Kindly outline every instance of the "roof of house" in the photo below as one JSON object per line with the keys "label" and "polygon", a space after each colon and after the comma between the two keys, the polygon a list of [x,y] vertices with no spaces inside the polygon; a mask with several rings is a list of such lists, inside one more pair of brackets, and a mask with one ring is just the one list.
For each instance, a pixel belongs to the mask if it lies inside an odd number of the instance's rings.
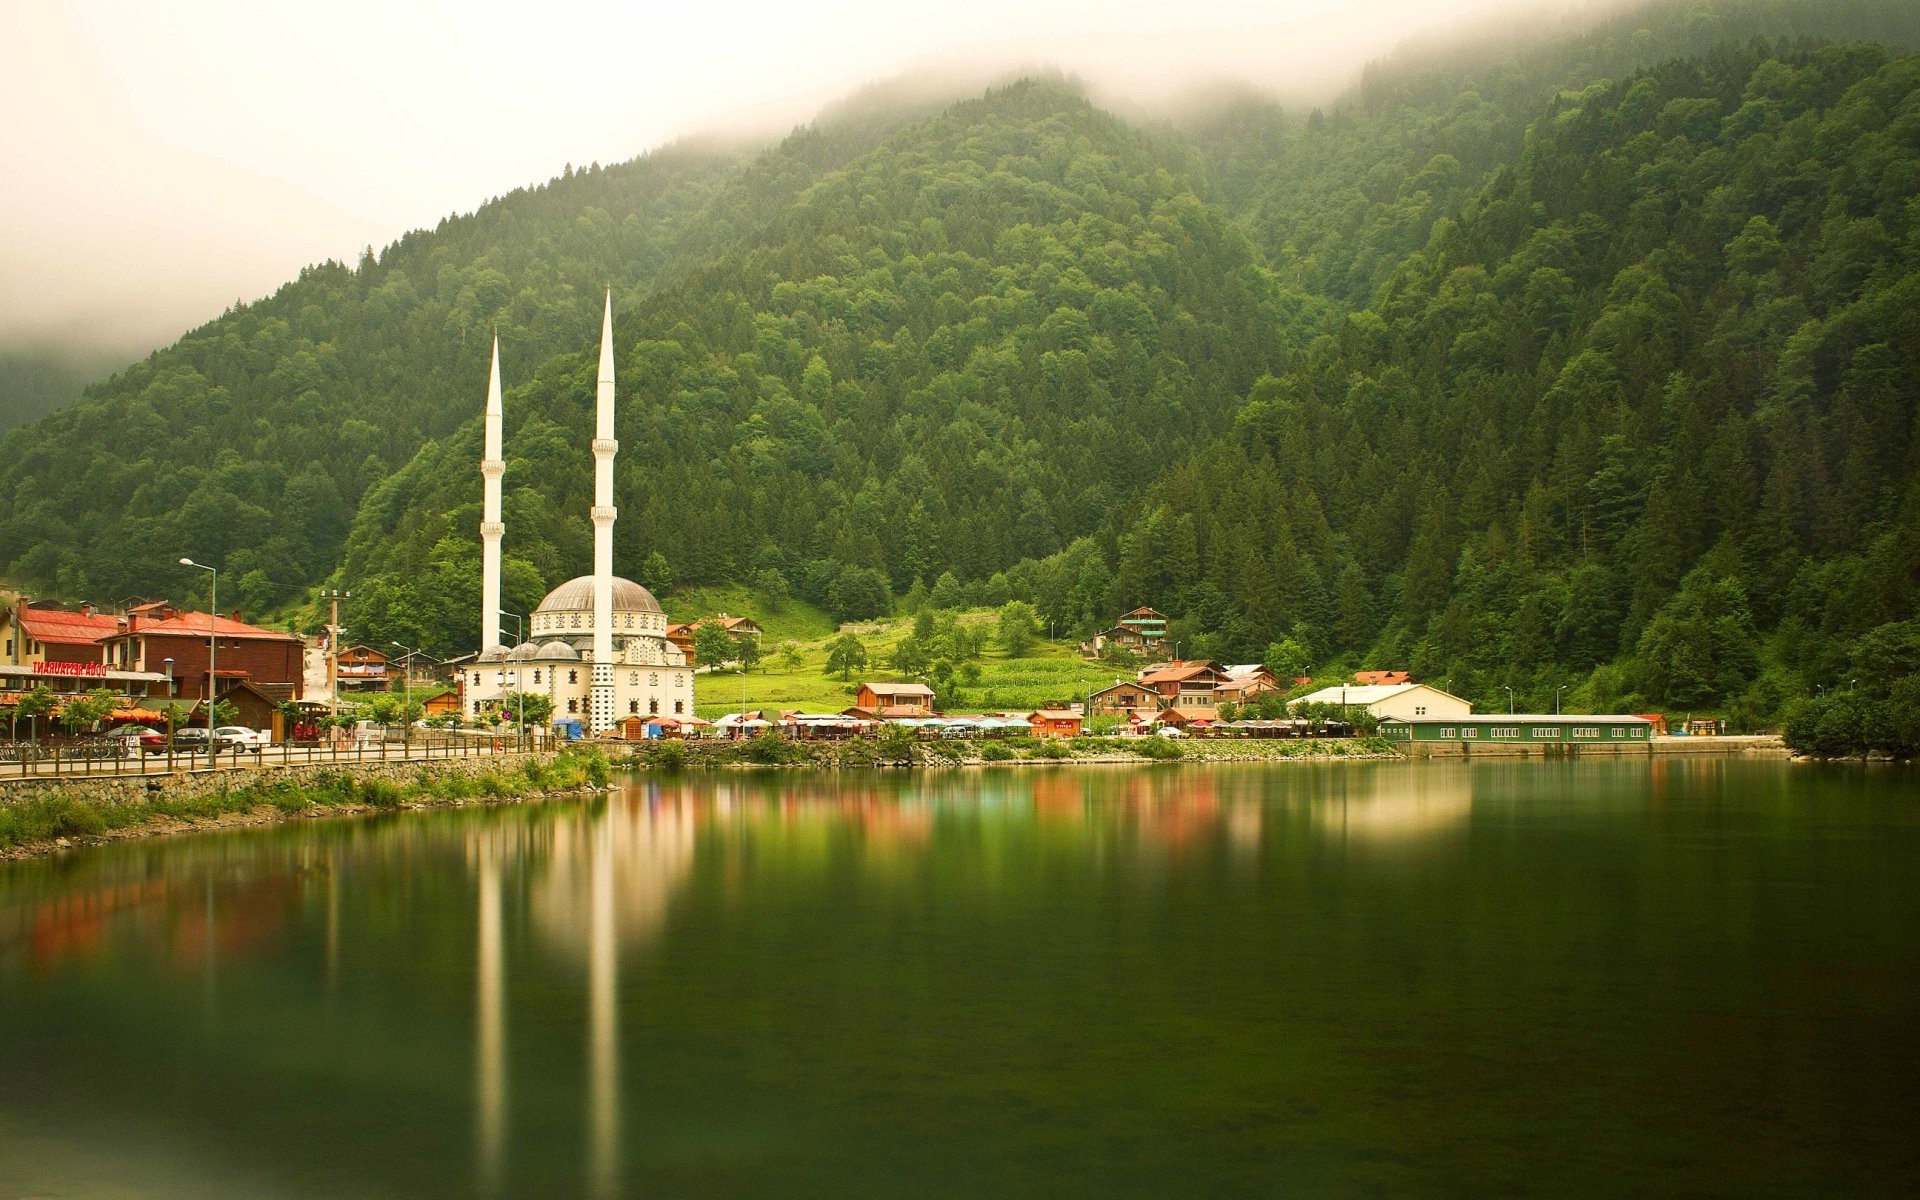
{"label": "roof of house", "polygon": [[870,691],[877,697],[902,696],[921,696],[930,699],[934,696],[933,690],[926,685],[915,683],[870,682],[863,682],[862,687]]}
{"label": "roof of house", "polygon": [[1355,673],[1354,678],[1360,685],[1395,685],[1413,682],[1410,673],[1405,671],[1363,671]]}
{"label": "roof of house", "polygon": [[1157,695],[1151,688],[1140,682],[1132,680],[1120,680],[1109,686],[1090,693],[1093,698],[1124,689],[1130,688],[1139,691]]}
{"label": "roof of house", "polygon": [[1369,705],[1427,685],[1408,683],[1391,685],[1336,685],[1323,688],[1297,699],[1302,703]]}
{"label": "roof of house", "polygon": [[121,629],[121,636],[163,635],[206,638],[215,634],[221,638],[238,639],[271,640],[300,643],[300,639],[291,634],[264,629],[228,618],[195,612],[177,614],[166,619],[141,623],[130,632]]}
{"label": "roof of house", "polygon": [[1230,680],[1240,681],[1263,676],[1273,678],[1272,672],[1263,664],[1259,663],[1226,665],[1220,669]]}
{"label": "roof of house", "polygon": [[1216,676],[1220,673],[1208,662],[1196,662],[1170,665],[1158,670],[1153,670],[1142,674],[1140,682],[1149,686],[1160,683],[1184,682],[1203,675]]}
{"label": "roof of house", "polygon": [[1148,606],[1141,606],[1124,614],[1120,619],[1124,620],[1131,617],[1153,618],[1164,620],[1165,615]]}
{"label": "roof of house", "polygon": [[70,645],[92,645],[115,631],[118,618],[109,614],[21,606],[14,611],[19,624],[33,640],[43,643]]}
{"label": "roof of house", "polygon": [[1079,721],[1083,719],[1082,714],[1062,709],[1041,709],[1028,714],[1029,721],[1036,719],[1055,722],[1064,722]]}

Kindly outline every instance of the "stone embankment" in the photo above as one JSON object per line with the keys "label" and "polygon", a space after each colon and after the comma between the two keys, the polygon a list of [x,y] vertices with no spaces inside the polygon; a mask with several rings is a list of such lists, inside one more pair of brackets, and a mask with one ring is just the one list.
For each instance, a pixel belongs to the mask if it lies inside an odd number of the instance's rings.
{"label": "stone embankment", "polygon": [[287,819],[386,810],[522,800],[596,790],[604,786],[609,773],[605,755],[595,748],[557,752],[504,753],[485,757],[225,769],[168,775],[19,780],[0,788],[0,859],[30,857],[81,845],[199,829],[270,823]]}

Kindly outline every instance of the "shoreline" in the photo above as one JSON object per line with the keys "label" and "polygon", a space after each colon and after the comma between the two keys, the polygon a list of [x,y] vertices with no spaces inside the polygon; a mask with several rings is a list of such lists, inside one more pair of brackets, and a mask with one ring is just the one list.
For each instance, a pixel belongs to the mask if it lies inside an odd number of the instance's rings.
{"label": "shoreline", "polygon": [[[1107,746],[1073,751],[1067,744],[1033,746],[1026,753],[992,757],[945,743],[919,743],[884,749],[873,743],[786,743],[771,762],[752,758],[753,743],[662,743],[680,749],[670,754],[650,745],[615,760],[597,745],[528,761],[512,771],[459,774],[449,770],[422,770],[406,785],[379,778],[354,779],[349,771],[331,772],[323,785],[305,786],[282,777],[183,801],[143,800],[116,803],[53,792],[25,800],[0,800],[0,818],[37,805],[51,819],[47,833],[0,843],[0,865],[127,841],[256,828],[296,821],[540,802],[609,792],[611,770],[630,770],[659,774],[693,770],[977,769],[1064,766],[1146,766],[1160,764],[1303,764],[1387,762],[1471,762],[1465,757],[1414,758],[1376,739],[1285,741],[1204,741],[1169,743],[1175,750],[1151,755]],[[1750,748],[1720,752],[1797,763],[1810,761],[1784,751],[1756,753]],[[1565,758],[1534,755],[1487,755],[1505,762],[1565,762]],[[884,757],[886,750],[904,748],[907,758]]]}

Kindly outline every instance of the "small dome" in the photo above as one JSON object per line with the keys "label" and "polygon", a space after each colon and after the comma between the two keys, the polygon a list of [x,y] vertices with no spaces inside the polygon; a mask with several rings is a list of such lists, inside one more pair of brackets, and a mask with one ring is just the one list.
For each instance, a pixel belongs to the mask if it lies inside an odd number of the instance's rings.
{"label": "small dome", "polygon": [[522,662],[531,661],[541,657],[539,646],[531,642],[525,642],[513,648],[504,658],[509,662]]}
{"label": "small dome", "polygon": [[556,639],[540,645],[538,657],[543,660],[554,661],[580,661],[580,656],[577,650],[566,642]]}
{"label": "small dome", "polygon": [[[593,576],[581,576],[570,580],[553,589],[535,609],[536,613],[559,612],[591,612],[593,607]],[[615,611],[632,611],[658,613],[663,611],[654,597],[645,587],[624,578],[616,577],[612,581],[612,606]]]}
{"label": "small dome", "polygon": [[477,659],[477,663],[484,664],[505,661],[508,655],[505,647],[495,646],[480,653]]}

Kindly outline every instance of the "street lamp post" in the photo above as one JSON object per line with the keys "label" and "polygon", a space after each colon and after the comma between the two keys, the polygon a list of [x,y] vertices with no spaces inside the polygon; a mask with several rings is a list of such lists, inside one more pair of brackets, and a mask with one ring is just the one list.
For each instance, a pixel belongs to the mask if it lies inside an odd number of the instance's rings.
{"label": "street lamp post", "polygon": [[[407,659],[402,659],[403,687],[403,745],[410,747],[411,728],[410,699],[410,664]],[[407,652],[410,659],[418,651],[394,640],[393,645]]]}
{"label": "street lamp post", "polygon": [[217,639],[215,623],[217,619],[217,569],[211,566],[198,563],[187,557],[181,557],[179,563],[190,568],[209,570],[211,577],[209,612],[209,660],[207,694],[207,721],[209,762],[217,762],[217,745],[214,734],[214,709],[217,693]]}
{"label": "street lamp post", "polygon": [[1568,685],[1561,685],[1555,689],[1555,716],[1560,715],[1561,707],[1560,694],[1565,690]]}
{"label": "street lamp post", "polygon": [[1509,714],[1513,716],[1514,710],[1514,689],[1508,685],[1502,685],[1509,695]]}
{"label": "street lamp post", "polygon": [[[521,614],[503,611],[499,612],[501,617],[510,617],[514,619],[516,624],[515,641],[516,647],[524,642],[524,627],[522,623],[523,619]],[[497,633],[504,633],[503,627],[497,631]]]}

